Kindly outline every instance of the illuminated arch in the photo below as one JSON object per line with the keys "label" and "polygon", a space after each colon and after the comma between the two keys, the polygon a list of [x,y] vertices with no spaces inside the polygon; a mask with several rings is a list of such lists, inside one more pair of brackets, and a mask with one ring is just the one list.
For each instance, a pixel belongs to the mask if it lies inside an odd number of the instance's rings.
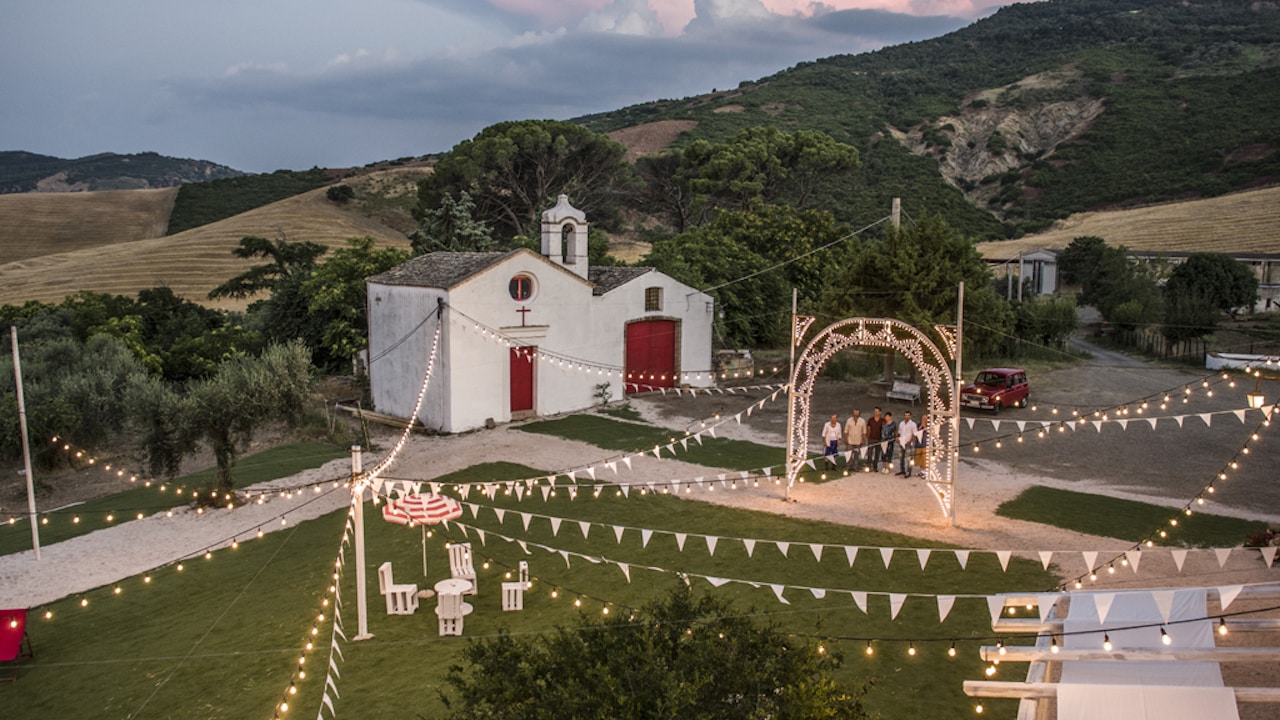
{"label": "illuminated arch", "polygon": [[[912,326],[894,319],[880,318],[848,318],[826,327],[810,341],[795,362],[790,386],[787,478],[788,489],[794,484],[802,466],[808,458],[810,426],[810,403],[814,386],[825,364],[839,351],[855,347],[871,347],[891,349],[908,359],[919,372],[929,418],[926,475],[926,483],[937,499],[944,513],[954,521],[954,468],[952,463],[958,430],[958,403],[956,382],[950,366],[957,352],[955,329],[935,324],[934,329],[946,348],[945,354],[931,338]],[[813,317],[796,317],[791,345],[798,346],[814,321]]]}

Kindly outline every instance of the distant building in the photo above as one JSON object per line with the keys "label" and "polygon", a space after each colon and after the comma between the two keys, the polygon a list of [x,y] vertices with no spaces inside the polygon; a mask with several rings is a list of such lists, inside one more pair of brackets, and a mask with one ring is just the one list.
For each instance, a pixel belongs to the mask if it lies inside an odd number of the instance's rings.
{"label": "distant building", "polygon": [[436,367],[419,416],[424,426],[446,433],[466,431],[494,422],[580,410],[598,403],[598,386],[607,383],[609,399],[620,399],[625,393],[653,387],[709,386],[714,383],[711,361],[713,298],[652,268],[587,266],[587,218],[561,194],[557,205],[542,214],[541,254],[525,249],[502,252],[439,252],[421,256],[367,280],[371,393],[377,411],[406,418],[412,413],[428,357],[434,325],[428,316],[440,312],[443,328]]}

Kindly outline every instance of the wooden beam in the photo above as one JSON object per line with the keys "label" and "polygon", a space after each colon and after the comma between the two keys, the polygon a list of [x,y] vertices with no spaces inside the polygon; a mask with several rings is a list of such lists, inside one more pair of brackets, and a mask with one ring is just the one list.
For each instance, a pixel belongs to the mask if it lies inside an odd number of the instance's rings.
{"label": "wooden beam", "polygon": [[1130,649],[1107,652],[1102,650],[1060,649],[1057,653],[1029,646],[1005,646],[1003,656],[997,646],[982,646],[981,653],[983,660],[987,662],[998,660],[1002,662],[1081,661],[1179,662],[1280,662],[1280,648],[1227,647],[1207,648],[1178,648],[1173,646],[1163,649]]}
{"label": "wooden beam", "polygon": [[[1048,699],[1057,697],[1059,684],[1055,683],[1033,683],[965,680],[963,684],[965,694],[972,697],[1027,699]],[[1234,687],[1236,702],[1259,703],[1280,703],[1280,688],[1266,687]]]}

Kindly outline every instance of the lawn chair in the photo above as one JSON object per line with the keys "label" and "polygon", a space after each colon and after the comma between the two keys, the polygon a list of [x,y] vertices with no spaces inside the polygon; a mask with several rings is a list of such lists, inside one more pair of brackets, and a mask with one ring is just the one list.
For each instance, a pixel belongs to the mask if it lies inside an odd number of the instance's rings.
{"label": "lawn chair", "polygon": [[518,582],[502,582],[502,611],[518,611],[523,609],[523,592],[529,585],[528,562],[521,560],[518,567]]}
{"label": "lawn chair", "polygon": [[12,675],[0,676],[0,680],[16,681],[18,673],[18,666],[21,660],[33,658],[34,654],[29,637],[26,631],[27,609],[6,609],[0,611],[0,663],[12,663]]}
{"label": "lawn chair", "polygon": [[477,591],[476,574],[473,565],[471,543],[453,543],[448,546],[449,561],[451,577],[465,579],[471,581],[471,587],[465,594],[474,595]]}
{"label": "lawn chair", "polygon": [[464,617],[472,612],[472,606],[462,600],[463,595],[458,593],[441,593],[437,596],[438,600],[436,611],[439,622],[439,635],[444,636],[449,635],[462,636]]}
{"label": "lawn chair", "polygon": [[414,613],[419,604],[417,584],[395,584],[392,575],[392,565],[389,561],[383,563],[378,570],[379,585],[380,593],[385,596],[387,613],[397,615],[410,615]]}

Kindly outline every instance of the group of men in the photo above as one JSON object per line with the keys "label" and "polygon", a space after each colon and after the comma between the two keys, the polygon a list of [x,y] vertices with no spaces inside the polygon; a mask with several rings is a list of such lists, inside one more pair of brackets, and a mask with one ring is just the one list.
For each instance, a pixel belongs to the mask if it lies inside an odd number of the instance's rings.
{"label": "group of men", "polygon": [[872,418],[862,419],[860,410],[855,409],[851,418],[842,425],[836,414],[831,415],[830,421],[823,426],[824,466],[831,469],[837,467],[836,461],[842,441],[850,455],[848,466],[852,469],[888,473],[894,466],[895,447],[898,455],[898,470],[895,475],[910,478],[913,465],[923,472],[924,463],[916,460],[916,450],[926,446],[928,415],[923,416],[919,425],[913,419],[910,411],[904,412],[902,421],[894,421],[891,412],[882,412],[881,407],[874,407]]}

